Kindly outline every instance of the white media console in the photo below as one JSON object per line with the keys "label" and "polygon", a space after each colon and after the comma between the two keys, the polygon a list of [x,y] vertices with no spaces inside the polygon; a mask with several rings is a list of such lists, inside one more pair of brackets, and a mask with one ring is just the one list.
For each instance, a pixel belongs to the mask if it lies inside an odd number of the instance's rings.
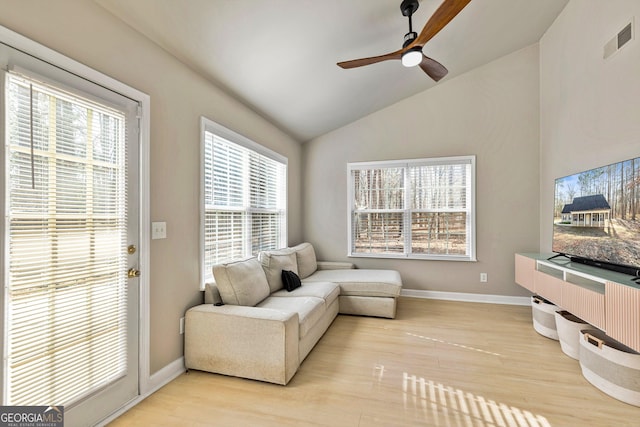
{"label": "white media console", "polygon": [[539,295],[603,331],[610,337],[635,350],[640,352],[640,285],[632,281],[632,276],[570,261],[566,258],[557,258],[549,260],[554,254],[533,253],[517,253],[515,257],[515,282],[535,294]]}

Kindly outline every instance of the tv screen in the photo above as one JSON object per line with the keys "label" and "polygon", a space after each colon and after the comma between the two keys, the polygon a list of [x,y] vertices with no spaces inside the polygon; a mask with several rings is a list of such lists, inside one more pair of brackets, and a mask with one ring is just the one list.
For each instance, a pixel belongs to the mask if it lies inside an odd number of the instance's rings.
{"label": "tv screen", "polygon": [[555,192],[553,238],[552,250],[578,261],[591,261],[595,266],[601,263],[629,267],[623,271],[636,276],[640,265],[640,157],[581,172],[555,180]]}

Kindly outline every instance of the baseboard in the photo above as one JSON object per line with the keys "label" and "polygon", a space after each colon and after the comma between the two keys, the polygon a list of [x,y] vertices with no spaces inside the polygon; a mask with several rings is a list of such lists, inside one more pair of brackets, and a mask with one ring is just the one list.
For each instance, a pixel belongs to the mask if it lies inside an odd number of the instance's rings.
{"label": "baseboard", "polygon": [[148,389],[146,393],[146,396],[150,395],[179,376],[186,371],[184,357],[180,357],[167,365],[149,377],[148,385]]}
{"label": "baseboard", "polygon": [[421,290],[403,289],[401,292],[401,296],[420,298],[455,301],[472,302],[513,305],[521,305],[525,306],[531,304],[531,297],[526,297],[510,296],[496,295],[465,293],[451,292],[435,291]]}
{"label": "baseboard", "polygon": [[172,381],[186,371],[184,363],[184,357],[180,357],[164,367],[157,372],[150,376],[146,384],[146,391],[138,396],[97,424],[96,426],[99,427],[105,426],[123,414],[162,387]]}

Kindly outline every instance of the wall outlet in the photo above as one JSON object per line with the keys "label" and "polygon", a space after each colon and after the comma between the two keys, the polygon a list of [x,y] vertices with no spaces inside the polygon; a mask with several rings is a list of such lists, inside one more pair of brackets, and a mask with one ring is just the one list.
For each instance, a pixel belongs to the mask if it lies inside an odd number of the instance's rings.
{"label": "wall outlet", "polygon": [[179,320],[179,332],[180,334],[184,334],[185,322],[185,318],[183,317],[182,316]]}
{"label": "wall outlet", "polygon": [[166,222],[152,222],[152,234],[151,238],[154,239],[165,239],[166,237]]}
{"label": "wall outlet", "polygon": [[487,273],[480,273],[480,282],[487,282],[488,280],[488,278]]}

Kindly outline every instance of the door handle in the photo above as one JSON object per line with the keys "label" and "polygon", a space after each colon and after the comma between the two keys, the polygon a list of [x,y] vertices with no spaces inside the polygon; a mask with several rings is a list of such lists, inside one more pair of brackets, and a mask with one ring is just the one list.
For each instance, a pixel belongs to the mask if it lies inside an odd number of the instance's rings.
{"label": "door handle", "polygon": [[128,278],[135,278],[140,276],[140,271],[134,268],[130,268],[127,274]]}

